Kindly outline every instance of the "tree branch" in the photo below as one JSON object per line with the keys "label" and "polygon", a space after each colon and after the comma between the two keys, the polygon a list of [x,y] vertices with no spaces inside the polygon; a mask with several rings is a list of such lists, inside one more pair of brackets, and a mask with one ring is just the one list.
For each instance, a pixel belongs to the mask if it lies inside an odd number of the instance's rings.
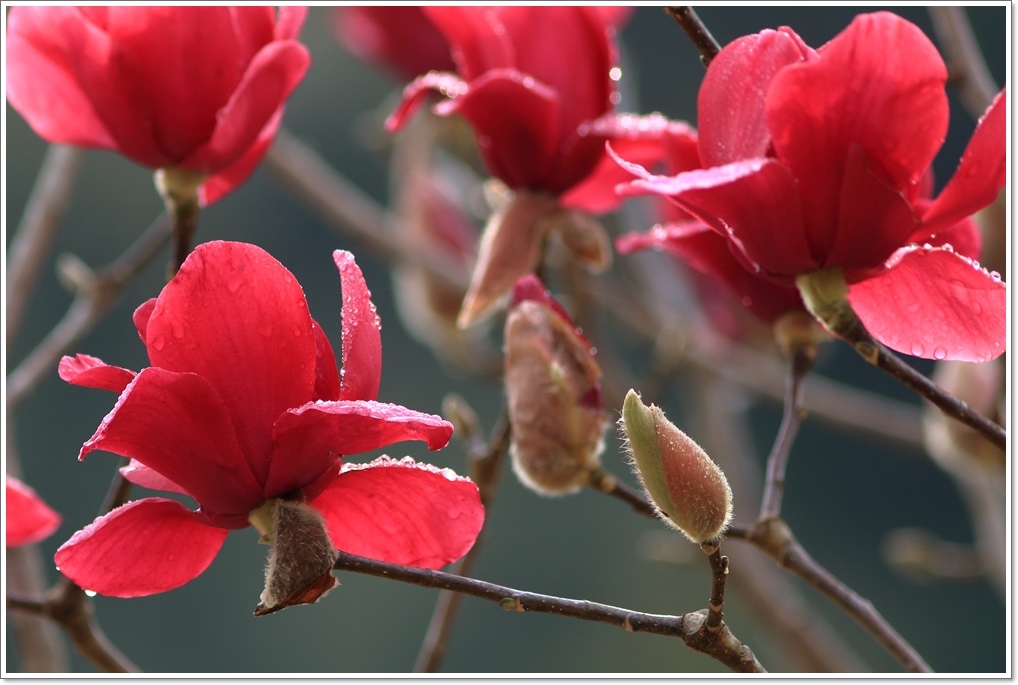
{"label": "tree branch", "polygon": [[981,117],[996,95],[998,88],[990,73],[972,30],[963,7],[955,6],[937,6],[928,8],[936,34],[945,54],[948,65],[950,83],[957,89],[959,97],[973,118],[977,120]]}
{"label": "tree branch", "polygon": [[679,25],[690,39],[700,54],[700,60],[704,67],[708,66],[713,59],[720,51],[720,46],[698,16],[691,6],[677,6],[675,7],[666,7],[665,10]]}
{"label": "tree branch", "polygon": [[631,632],[645,632],[681,638],[692,649],[706,653],[736,672],[765,672],[750,649],[735,638],[724,623],[716,634],[708,634],[705,626],[708,610],[702,610],[677,616],[648,614],[594,602],[562,598],[517,590],[507,587],[439,571],[396,565],[340,552],[334,568],[341,571],[348,571],[387,578],[426,587],[448,590],[473,596],[496,603],[506,611],[546,613],[615,625]]}

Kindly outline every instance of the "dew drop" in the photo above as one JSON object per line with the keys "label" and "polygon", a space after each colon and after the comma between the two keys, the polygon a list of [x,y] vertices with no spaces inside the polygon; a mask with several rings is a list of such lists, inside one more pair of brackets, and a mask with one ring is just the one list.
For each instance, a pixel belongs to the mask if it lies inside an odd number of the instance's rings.
{"label": "dew drop", "polygon": [[622,70],[617,66],[611,68],[609,72],[609,77],[614,81],[620,81],[622,74]]}
{"label": "dew drop", "polygon": [[97,592],[91,590],[85,589],[84,592],[87,596],[91,598],[96,596]]}
{"label": "dew drop", "polygon": [[610,100],[613,105],[618,105],[621,103],[622,97],[621,93],[617,91],[613,91],[609,97]]}
{"label": "dew drop", "polygon": [[990,277],[996,282],[1000,282],[1001,280],[1001,275],[996,271],[991,271],[990,273]]}
{"label": "dew drop", "polygon": [[919,357],[924,354],[925,350],[924,346],[918,343],[913,343],[911,347],[911,355]]}
{"label": "dew drop", "polygon": [[1000,346],[1000,345],[999,341],[994,341],[993,343],[993,347],[995,348],[999,348]]}
{"label": "dew drop", "polygon": [[165,344],[166,342],[164,337],[158,336],[153,339],[151,343],[156,350],[161,351],[165,348]]}
{"label": "dew drop", "polygon": [[747,295],[747,296],[742,297],[741,302],[746,308],[750,307],[753,305],[753,301],[752,297],[751,297]]}
{"label": "dew drop", "polygon": [[947,353],[947,349],[937,346],[934,351],[934,358],[937,360],[942,360],[946,359]]}
{"label": "dew drop", "polygon": [[227,285],[228,290],[232,293],[236,293],[241,287],[243,282],[242,279],[237,278],[229,281]]}
{"label": "dew drop", "polygon": [[172,335],[177,339],[182,339],[185,333],[184,328],[182,324],[176,321],[172,323],[171,329]]}

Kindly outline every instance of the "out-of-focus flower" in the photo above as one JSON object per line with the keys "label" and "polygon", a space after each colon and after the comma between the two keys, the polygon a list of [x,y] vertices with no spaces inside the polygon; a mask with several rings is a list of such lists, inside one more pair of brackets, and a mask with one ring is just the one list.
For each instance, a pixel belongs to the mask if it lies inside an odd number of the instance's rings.
{"label": "out-of-focus flower", "polygon": [[522,482],[541,494],[556,495],[574,492],[587,483],[591,472],[600,465],[599,456],[603,448],[603,435],[608,423],[600,387],[601,372],[591,347],[559,304],[553,300],[536,276],[526,275],[516,284],[505,327],[505,382],[508,401],[508,413],[512,429],[510,451],[514,469]]}
{"label": "out-of-focus flower", "polygon": [[267,587],[268,600],[295,603],[313,601],[332,585],[330,545],[347,552],[420,567],[437,568],[461,556],[471,547],[484,519],[475,484],[446,470],[385,457],[365,465],[342,464],[343,455],[361,453],[404,440],[422,440],[433,450],[446,445],[453,426],[436,416],[376,401],[381,371],[380,324],[362,275],[350,252],[334,252],[342,287],[342,373],[338,372],[332,347],[309,312],[303,291],[291,273],[260,248],[242,243],[212,242],[199,245],[159,296],[137,308],[134,319],[152,365],[136,374],[85,355],[63,358],[59,375],[69,383],[120,392],[117,404],[81,451],[81,457],[98,448],[133,459],[122,471],[131,482],[153,489],[184,494],[198,502],[197,512],[171,499],[152,497],[127,503],[77,533],[57,551],[56,562],[62,572],[81,586],[109,596],[132,597],[167,591],[194,579],[211,563],[230,530],[255,525],[279,558],[278,538],[292,543],[295,531],[319,530],[323,557],[307,588],[293,587],[283,596]]}
{"label": "out-of-focus flower", "polygon": [[383,66],[401,80],[409,81],[420,74],[432,71],[453,71],[455,67],[447,39],[427,16],[422,6],[340,6],[332,9],[332,29],[338,41],[352,53],[363,60]]}
{"label": "out-of-focus flower", "polygon": [[614,106],[619,98],[613,82],[620,75],[615,65],[616,47],[610,22],[624,19],[624,13],[604,13],[593,7],[428,7],[424,11],[450,42],[458,73],[432,71],[418,78],[405,88],[403,100],[387,122],[391,131],[400,128],[433,90],[446,98],[434,107],[439,115],[461,114],[473,126],[480,152],[491,174],[510,190],[485,229],[471,285],[460,312],[459,326],[470,326],[492,310],[520,276],[535,269],[541,256],[541,244],[550,233],[557,233],[579,260],[594,270],[606,268],[611,260],[610,246],[601,226],[578,210],[586,210],[582,196],[564,204],[560,198],[590,175],[604,156],[604,143],[617,135],[629,135],[633,130],[614,125]]}
{"label": "out-of-focus flower", "polygon": [[625,398],[620,424],[633,460],[634,469],[661,518],[698,544],[710,542],[718,538],[725,530],[732,517],[732,494],[725,475],[699,445],[669,421],[660,408],[654,405],[646,406],[632,388]]}
{"label": "out-of-focus flower", "polygon": [[19,480],[10,476],[5,476],[5,487],[6,505],[5,512],[6,546],[13,547],[35,543],[49,537],[60,525],[61,517],[42,500],[34,490]]}
{"label": "out-of-focus flower", "polygon": [[10,10],[7,35],[7,99],[41,137],[52,142],[110,149],[150,168],[188,172],[195,176],[203,205],[213,203],[245,181],[267,150],[281,122],[285,100],[302,79],[311,61],[307,49],[296,40],[307,11],[301,7],[237,7],[90,7],[22,6]]}
{"label": "out-of-focus flower", "polygon": [[711,63],[699,94],[699,152],[703,169],[656,177],[634,163],[625,166],[641,178],[620,189],[625,194],[658,193],[666,196],[721,235],[745,269],[780,283],[807,287],[813,278],[840,280],[855,313],[877,339],[896,350],[921,357],[986,361],[1004,352],[1006,288],[997,276],[976,265],[970,239],[948,243],[945,234],[956,230],[974,212],[992,202],[1005,180],[1006,98],[999,94],[975,130],[954,176],[933,201],[923,193],[931,162],[942,145],[947,126],[946,68],[932,43],[917,27],[891,13],[881,12],[857,17],[847,29],[817,51],[810,48],[788,27],[743,37],[726,46]]}

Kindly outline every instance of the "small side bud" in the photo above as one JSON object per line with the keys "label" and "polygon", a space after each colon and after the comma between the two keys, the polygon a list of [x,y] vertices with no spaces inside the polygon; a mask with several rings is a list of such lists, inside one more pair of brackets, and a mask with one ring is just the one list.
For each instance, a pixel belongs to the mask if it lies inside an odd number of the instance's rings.
{"label": "small side bud", "polygon": [[303,502],[276,499],[268,501],[252,512],[249,518],[262,535],[261,541],[272,546],[266,570],[266,584],[254,613],[255,617],[270,614],[290,606],[314,603],[339,583],[331,573],[338,554],[329,537],[325,522],[320,513]]}
{"label": "small side bud", "polygon": [[634,468],[648,496],[663,520],[674,527],[695,543],[702,544],[717,539],[725,530],[732,517],[732,494],[726,478],[722,471],[700,447],[666,418],[660,408],[643,404],[635,390],[630,390],[625,398],[620,424],[627,441]]}
{"label": "small side bud", "polygon": [[600,385],[601,372],[589,344],[579,333],[565,312],[550,296],[536,276],[528,275],[517,282],[505,328],[505,380],[512,435],[510,449],[514,470],[523,483],[543,495],[559,495],[574,492],[589,482],[590,472],[598,466],[608,419],[603,407]]}

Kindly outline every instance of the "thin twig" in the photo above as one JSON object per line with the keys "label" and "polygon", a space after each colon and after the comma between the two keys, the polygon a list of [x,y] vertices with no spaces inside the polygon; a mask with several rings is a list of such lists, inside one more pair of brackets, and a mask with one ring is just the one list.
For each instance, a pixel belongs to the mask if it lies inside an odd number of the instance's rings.
{"label": "thin twig", "polygon": [[[496,494],[509,444],[510,428],[507,411],[503,409],[487,445],[482,441],[475,431],[467,434],[467,441],[474,439],[468,449],[468,470],[480,493],[482,505],[488,512]],[[463,595],[455,592],[443,591],[439,596],[414,667],[414,672],[437,672],[445,658],[449,640]],[[480,553],[485,532],[483,528],[473,546],[454,568],[457,575],[470,577]]]}
{"label": "thin twig", "polygon": [[620,627],[630,632],[645,632],[681,638],[692,649],[707,653],[735,672],[765,672],[748,647],[738,641],[725,625],[718,633],[708,635],[705,626],[707,609],[676,616],[649,614],[584,600],[577,600],[521,591],[487,582],[443,572],[391,564],[341,552],[334,568],[341,571],[349,571],[387,578],[420,586],[454,591],[497,603],[503,609],[509,611],[546,613],[604,623]]}
{"label": "thin twig", "polygon": [[762,501],[759,518],[763,519],[780,516],[785,484],[785,475],[788,459],[803,416],[802,382],[811,369],[816,357],[805,349],[797,347],[790,351],[789,368],[783,416],[779,431],[768,458]]}
{"label": "thin twig", "polygon": [[596,491],[605,493],[626,503],[636,512],[649,518],[657,519],[657,509],[642,494],[622,482],[615,476],[607,472],[602,466],[590,472],[587,486]]}
{"label": "thin twig", "polygon": [[815,561],[795,538],[787,525],[779,517],[760,521],[753,526],[733,524],[725,534],[728,539],[739,539],[751,542],[774,559],[780,566],[787,569],[818,590],[855,620],[909,672],[932,672],[931,668],[912,646],[890,625],[868,600],[863,598]]}
{"label": "thin twig", "polygon": [[677,6],[675,7],[665,7],[665,11],[677,22],[692,42],[700,54],[700,60],[704,67],[708,66],[713,59],[721,50],[720,46],[698,16],[691,6]]}
{"label": "thin twig", "polygon": [[729,570],[729,558],[720,554],[720,544],[706,545],[701,547],[708,556],[712,574],[712,587],[708,606],[709,612],[705,624],[706,630],[712,633],[718,632],[723,624],[723,617],[725,588]]}
{"label": "thin twig", "polygon": [[6,342],[9,349],[17,337],[21,322],[44,259],[55,235],[58,226],[71,198],[75,178],[84,158],[84,151],[79,148],[62,145],[51,145],[48,149],[19,224],[7,253]]}
{"label": "thin twig", "polygon": [[36,386],[43,376],[52,372],[62,355],[69,351],[94,328],[114,304],[128,282],[148,264],[169,240],[170,219],[162,215],[146,231],[120,258],[97,272],[84,274],[78,286],[75,298],[65,315],[46,337],[7,377],[7,405],[9,410],[16,408]]}
{"label": "thin twig", "polygon": [[966,15],[964,7],[956,6],[937,6],[928,8],[937,37],[946,55],[950,77],[950,83],[955,87],[962,102],[973,118],[978,120],[989,106],[996,94],[998,89],[990,73]]}

